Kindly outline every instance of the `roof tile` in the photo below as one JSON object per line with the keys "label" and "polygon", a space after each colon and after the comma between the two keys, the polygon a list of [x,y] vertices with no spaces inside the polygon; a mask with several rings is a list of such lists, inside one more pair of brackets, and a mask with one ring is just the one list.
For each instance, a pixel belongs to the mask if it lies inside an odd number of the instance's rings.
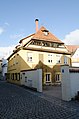
{"label": "roof tile", "polygon": [[67,48],[70,52],[74,52],[78,47],[79,49],[79,45],[66,45]]}
{"label": "roof tile", "polygon": [[[36,32],[32,39],[39,40],[49,41],[57,43],[60,43],[65,44],[61,41],[51,33],[44,27],[43,26],[37,31],[39,32]],[[48,32],[47,36],[46,34],[45,36],[44,32]]]}

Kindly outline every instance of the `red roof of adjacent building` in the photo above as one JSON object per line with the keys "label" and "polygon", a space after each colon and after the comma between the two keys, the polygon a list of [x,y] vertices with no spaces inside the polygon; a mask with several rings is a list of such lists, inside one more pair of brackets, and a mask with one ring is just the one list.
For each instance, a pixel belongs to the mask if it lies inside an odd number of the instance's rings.
{"label": "red roof of adjacent building", "polygon": [[78,47],[79,49],[79,45],[66,45],[67,48],[70,52],[74,52]]}

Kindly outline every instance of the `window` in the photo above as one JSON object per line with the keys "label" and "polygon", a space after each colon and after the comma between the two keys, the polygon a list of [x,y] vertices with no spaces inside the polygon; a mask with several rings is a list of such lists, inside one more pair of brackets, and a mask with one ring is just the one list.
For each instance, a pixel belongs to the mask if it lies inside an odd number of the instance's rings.
{"label": "window", "polygon": [[60,74],[56,74],[55,76],[55,80],[56,82],[60,82]]}
{"label": "window", "polygon": [[61,63],[61,56],[60,55],[56,55],[56,63]]}
{"label": "window", "polygon": [[15,80],[17,80],[17,73],[15,73]]}
{"label": "window", "polygon": [[64,56],[64,64],[67,64],[68,63],[68,59],[67,56]]}
{"label": "window", "polygon": [[44,35],[46,35],[47,37],[48,33],[48,32],[45,31],[44,33],[43,31]]}
{"label": "window", "polygon": [[11,74],[11,79],[14,80],[14,73]]}
{"label": "window", "polygon": [[48,54],[48,62],[51,63],[52,63],[52,54]]}
{"label": "window", "polygon": [[49,33],[49,31],[48,30],[42,30],[42,31],[46,37]]}
{"label": "window", "polygon": [[25,82],[27,82],[27,76],[25,76]]}
{"label": "window", "polygon": [[33,58],[32,60],[32,53],[28,53],[27,56],[27,61],[32,62]]}
{"label": "window", "polygon": [[18,73],[17,75],[17,79],[19,82],[20,78],[20,73]]}
{"label": "window", "polygon": [[53,46],[55,48],[57,48],[58,44],[56,43],[54,43]]}
{"label": "window", "polygon": [[50,82],[50,74],[46,74],[46,82]]}

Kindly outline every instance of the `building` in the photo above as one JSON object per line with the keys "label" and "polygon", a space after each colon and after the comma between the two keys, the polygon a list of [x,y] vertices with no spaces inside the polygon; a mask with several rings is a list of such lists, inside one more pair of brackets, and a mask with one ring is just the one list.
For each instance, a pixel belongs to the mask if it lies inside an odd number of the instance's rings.
{"label": "building", "polygon": [[2,58],[2,75],[4,80],[6,80],[7,69],[8,61],[6,59]]}
{"label": "building", "polygon": [[30,35],[24,38],[19,41],[19,45],[16,46],[13,52],[8,58],[8,67],[7,80],[10,82],[18,84],[21,84],[21,78],[22,80],[21,73],[21,72],[34,69],[42,69],[42,80],[43,84],[51,84],[62,81],[61,80],[61,73],[60,68],[62,64],[67,65],[65,64],[71,65],[71,60],[70,55],[71,55],[69,51],[67,49],[64,43],[51,33],[44,27],[42,26],[39,30],[38,27],[38,19],[35,20],[36,24],[36,33]]}
{"label": "building", "polygon": [[67,45],[67,47],[69,51],[70,53],[71,51],[71,58],[72,66],[75,67],[79,67],[79,45]]}
{"label": "building", "polygon": [[2,80],[2,60],[0,60],[0,80]]}

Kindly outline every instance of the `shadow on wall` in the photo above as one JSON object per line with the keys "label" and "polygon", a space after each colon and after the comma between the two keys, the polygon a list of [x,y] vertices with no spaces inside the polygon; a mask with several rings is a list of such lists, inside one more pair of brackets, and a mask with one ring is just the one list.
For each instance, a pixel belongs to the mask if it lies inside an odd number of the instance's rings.
{"label": "shadow on wall", "polygon": [[[26,59],[24,59],[19,55],[16,54],[13,59],[13,61],[11,61],[10,65],[9,63],[8,73],[12,74],[12,73],[16,74],[14,73],[19,73],[24,70],[35,69],[42,69],[42,77],[43,77],[42,81],[44,82],[44,73],[46,73],[50,72],[51,74],[52,83],[55,82],[55,73],[57,72],[61,72],[60,65],[61,67],[61,63],[58,64],[58,63],[55,65],[49,65],[49,66],[44,64],[41,60],[37,63],[39,64],[35,64],[32,62],[28,62],[26,57]],[[16,83],[19,82],[15,79],[11,81],[15,81]],[[60,60],[62,61],[63,55]],[[15,59],[15,63],[14,65],[14,61]]]}
{"label": "shadow on wall", "polygon": [[51,75],[52,83],[55,82],[54,75],[55,73],[53,69],[53,65],[51,65],[51,67],[47,65],[46,66],[43,62],[39,61],[37,65],[33,68],[38,69],[40,69],[38,68],[42,69],[42,75],[43,79],[42,80],[44,84],[44,73],[49,73],[50,71]]}

